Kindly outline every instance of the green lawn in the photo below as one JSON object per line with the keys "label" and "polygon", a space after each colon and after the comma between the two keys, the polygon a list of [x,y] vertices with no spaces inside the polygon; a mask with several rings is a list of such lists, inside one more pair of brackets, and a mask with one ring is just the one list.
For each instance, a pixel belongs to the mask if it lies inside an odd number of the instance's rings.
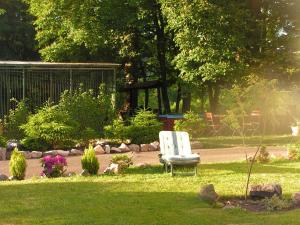
{"label": "green lawn", "polygon": [[[199,177],[189,177],[179,176],[175,177],[162,173],[162,167],[155,167],[143,169],[130,169],[126,175],[115,176],[83,177],[76,177],[53,179],[35,179],[17,182],[0,182],[0,224],[26,224],[30,225],[39,224],[56,224],[75,224],[82,225],[95,224],[104,225],[108,224],[115,225],[122,224],[126,225],[149,224],[171,225],[210,224],[214,225],[231,224],[248,224],[277,225],[281,224],[285,225],[300,224],[300,210],[276,213],[254,213],[246,212],[241,209],[215,209],[197,198],[197,192],[202,184],[213,183],[218,193],[224,198],[243,195],[246,176],[247,166],[243,163],[237,162],[233,163],[200,165]],[[255,165],[251,184],[277,182],[282,185],[284,194],[288,197],[294,192],[300,191],[300,162],[278,162],[264,165]]]}
{"label": "green lawn", "polygon": [[[275,146],[283,146],[292,143],[300,142],[300,137],[294,137],[290,135],[269,135],[271,136],[266,136],[262,139],[261,136],[249,136],[245,138],[245,144],[248,146],[256,146],[262,141],[262,144],[266,145]],[[242,137],[238,136],[215,136],[211,137],[203,137],[196,140],[200,141],[204,146],[204,148],[220,148],[238,146],[242,145],[243,143]]]}

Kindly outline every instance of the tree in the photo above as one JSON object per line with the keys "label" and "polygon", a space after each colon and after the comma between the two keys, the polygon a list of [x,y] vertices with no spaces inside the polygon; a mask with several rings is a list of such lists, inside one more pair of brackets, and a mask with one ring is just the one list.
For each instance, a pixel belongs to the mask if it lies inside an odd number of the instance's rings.
{"label": "tree", "polygon": [[[105,60],[121,61],[125,65],[126,63],[127,82],[131,84],[137,83],[142,79],[145,81],[151,75],[159,79],[165,111],[170,113],[170,106],[168,94],[168,78],[172,69],[168,55],[168,47],[172,43],[170,35],[166,29],[166,20],[161,11],[161,7],[158,1],[154,0],[134,0],[120,1],[116,0],[92,1],[86,1],[82,2],[69,0],[57,1],[51,0],[46,2],[41,0],[28,0],[31,13],[37,18],[35,22],[37,33],[37,39],[39,43],[41,55],[46,61],[56,61],[67,60],[71,61],[100,59]],[[137,100],[138,90],[131,90],[129,99],[133,109],[138,106]]]}
{"label": "tree", "polygon": [[31,60],[38,59],[39,57],[35,47],[36,44],[34,39],[35,33],[33,25],[33,17],[27,13],[28,6],[20,0],[12,0],[10,1],[0,0],[0,55],[0,59],[9,60]]}
{"label": "tree", "polygon": [[243,70],[247,64],[247,35],[249,31],[246,23],[250,19],[249,12],[243,1],[216,1],[200,0],[194,1],[174,0],[163,0],[163,11],[167,18],[170,27],[174,30],[175,36],[175,42],[179,49],[179,53],[174,60],[176,67],[180,70],[182,79],[200,86],[204,84],[208,87],[209,98],[212,111],[217,111],[218,98],[220,90],[220,86],[224,83],[235,79],[236,75],[241,75]]}

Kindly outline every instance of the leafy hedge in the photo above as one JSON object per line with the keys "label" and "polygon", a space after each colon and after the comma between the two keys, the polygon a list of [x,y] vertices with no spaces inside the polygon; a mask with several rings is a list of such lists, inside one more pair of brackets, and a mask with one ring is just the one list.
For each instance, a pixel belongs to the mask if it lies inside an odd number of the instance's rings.
{"label": "leafy hedge", "polygon": [[153,113],[149,111],[145,110],[139,110],[136,115],[136,116],[131,119],[127,127],[122,120],[118,119],[113,121],[113,124],[105,127],[105,134],[107,138],[118,139],[122,141],[129,139],[132,143],[139,144],[143,144],[152,142],[157,140],[160,132],[162,128],[162,123],[158,121],[157,116]]}

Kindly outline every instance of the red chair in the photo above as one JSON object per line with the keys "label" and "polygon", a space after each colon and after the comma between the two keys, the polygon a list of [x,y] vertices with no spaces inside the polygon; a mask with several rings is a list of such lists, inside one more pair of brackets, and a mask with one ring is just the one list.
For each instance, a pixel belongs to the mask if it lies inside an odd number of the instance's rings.
{"label": "red chair", "polygon": [[220,118],[223,116],[219,115],[214,115],[213,113],[209,112],[205,112],[205,118],[208,128],[208,130],[209,134],[214,135],[218,134],[222,128],[221,124],[220,123]]}

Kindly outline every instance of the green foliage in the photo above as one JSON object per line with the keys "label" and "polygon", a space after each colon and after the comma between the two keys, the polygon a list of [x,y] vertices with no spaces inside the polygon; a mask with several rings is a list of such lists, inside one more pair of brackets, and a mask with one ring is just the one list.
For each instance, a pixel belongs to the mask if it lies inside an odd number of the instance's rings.
{"label": "green foliage", "polygon": [[163,11],[168,20],[170,28],[174,30],[174,40],[179,48],[179,53],[175,59],[176,67],[180,70],[182,78],[187,81],[197,83],[201,83],[207,81],[230,80],[245,67],[247,39],[247,33],[249,30],[247,23],[250,19],[250,12],[242,3],[223,0],[221,1],[206,1],[198,0],[194,1],[176,0],[162,0]]}
{"label": "green foliage", "polygon": [[12,0],[8,1],[1,1],[0,4],[0,50],[0,59],[5,60],[33,60],[39,58],[37,52],[35,48],[35,31],[32,23],[34,19],[28,12],[28,5],[21,0]]}
{"label": "green foliage", "polygon": [[123,173],[125,169],[126,169],[131,165],[133,164],[132,159],[132,157],[129,157],[129,156],[125,154],[120,154],[122,155],[114,155],[112,158],[111,162],[119,165],[119,171],[117,172],[122,173]]}
{"label": "green foliage", "polygon": [[72,121],[71,117],[64,111],[60,110],[58,106],[52,106],[47,104],[38,110],[36,114],[29,116],[28,122],[21,126],[25,133],[27,137],[34,139],[38,139],[43,140],[48,143],[51,143],[54,148],[64,147],[72,142],[72,137],[76,135],[74,133],[78,125],[76,122]]}
{"label": "green foliage", "polygon": [[19,102],[15,100],[12,101],[16,101],[17,105],[15,109],[10,110],[9,115],[5,117],[4,122],[4,132],[5,136],[9,139],[22,139],[24,136],[24,131],[19,127],[26,123],[30,114],[30,111],[24,100]]}
{"label": "green foliage", "polygon": [[201,118],[199,114],[192,112],[188,112],[184,114],[184,119],[182,120],[176,120],[175,123],[174,129],[177,131],[184,131],[188,132],[191,138],[196,138],[201,136],[205,130],[206,129],[206,125],[205,121]]}
{"label": "green foliage", "polygon": [[71,120],[78,125],[74,128],[75,130],[73,138],[80,141],[87,141],[93,138],[100,137],[103,131],[103,127],[107,124],[110,123],[114,115],[114,111],[110,96],[105,89],[105,85],[103,83],[100,87],[99,95],[96,98],[92,90],[84,91],[82,86],[77,90],[76,90],[71,93],[70,91],[65,91],[61,98],[58,106],[60,110],[68,114]]}
{"label": "green foliage", "polygon": [[6,138],[0,135],[0,147],[5,147],[6,145]]}
{"label": "green foliage", "polygon": [[18,180],[22,180],[25,178],[26,168],[27,167],[26,160],[25,156],[20,152],[19,152],[17,148],[16,147],[12,153],[11,158],[9,164],[10,169],[10,173],[11,173],[13,177],[17,178]]}
{"label": "green foliage", "polygon": [[99,168],[99,163],[97,158],[95,154],[95,152],[92,146],[90,145],[88,149],[85,149],[84,154],[81,159],[81,161],[82,169],[86,170],[92,175],[97,175]]}
{"label": "green foliage", "polygon": [[46,151],[50,149],[51,148],[51,144],[50,144],[43,139],[32,137],[26,137],[20,141],[22,145],[26,150],[35,151]]}
{"label": "green foliage", "polygon": [[127,130],[128,137],[132,142],[133,143],[138,144],[149,143],[157,140],[158,138],[159,132],[161,131],[162,127],[162,123],[158,121],[157,116],[153,113],[149,111],[145,110],[139,110],[136,115],[132,118],[130,122],[130,126],[128,126],[128,132]]}
{"label": "green foliage", "polygon": [[112,125],[108,125],[104,127],[105,137],[114,140],[119,140],[123,142],[124,141],[128,138],[128,133],[127,135],[128,128],[125,126],[124,121],[123,121],[120,119],[114,119]]}
{"label": "green foliage", "polygon": [[287,200],[276,195],[275,195],[270,198],[266,198],[263,200],[262,201],[263,205],[265,206],[268,211],[279,211],[285,209],[286,209],[292,206],[291,202]]}
{"label": "green foliage", "polygon": [[300,160],[300,144],[289,144],[287,148],[288,152],[288,158],[291,160]]}
{"label": "green foliage", "polygon": [[266,150],[266,146],[262,146],[260,149],[260,150],[256,158],[256,161],[259,163],[268,163],[270,160],[270,155],[268,151]]}
{"label": "green foliage", "polygon": [[105,127],[105,135],[107,138],[116,139],[124,141],[128,139],[133,143],[138,144],[150,143],[158,139],[158,135],[162,128],[162,124],[158,121],[157,116],[153,113],[149,111],[145,110],[139,110],[135,116],[129,121],[129,125],[126,127],[124,121],[117,119],[113,121],[113,124]]}

